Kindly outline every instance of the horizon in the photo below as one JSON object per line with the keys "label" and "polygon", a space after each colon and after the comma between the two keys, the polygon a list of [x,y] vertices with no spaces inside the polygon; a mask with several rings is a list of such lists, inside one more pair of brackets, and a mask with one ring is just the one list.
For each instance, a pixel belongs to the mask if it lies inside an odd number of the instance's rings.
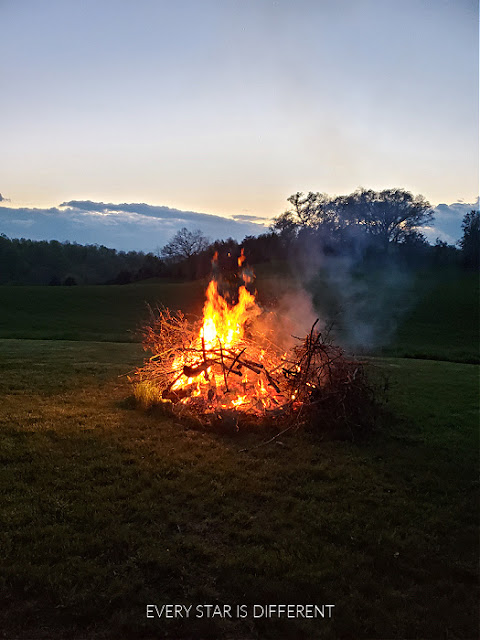
{"label": "horizon", "polygon": [[[85,197],[71,197],[61,202],[51,198],[47,200],[39,199],[15,199],[8,197],[5,192],[0,192],[0,206],[5,206],[5,202],[13,209],[27,208],[32,209],[49,209],[55,207],[60,207],[66,202],[96,202],[104,204],[113,204],[117,206],[123,204],[147,204],[154,207],[164,207],[181,211],[190,209],[182,209],[178,204],[168,204],[164,202],[141,199],[127,201],[106,196],[101,198]],[[479,192],[470,199],[461,196],[442,200],[432,200],[422,189],[413,195],[423,195],[430,204],[433,209],[444,204],[448,206],[455,204],[471,204],[475,205],[480,197],[480,178],[479,181]],[[306,193],[310,191],[315,192],[328,193],[329,196],[335,197],[347,194],[338,192],[332,193],[307,188],[303,190],[298,189],[287,194],[284,207],[263,216],[253,216],[269,220],[284,212],[288,208],[287,199],[293,193],[298,191]],[[200,207],[197,207],[194,212],[213,216],[218,215],[228,219],[233,219],[242,214],[239,207],[232,213],[208,211],[200,211]],[[404,189],[413,193],[409,188],[391,184],[377,189],[370,184],[366,185],[358,185],[349,192],[364,188],[380,191],[384,189],[395,188]]]}
{"label": "horizon", "polygon": [[[70,200],[49,208],[37,208],[6,206],[9,200],[0,194],[0,232],[11,238],[25,238],[38,241],[76,242],[80,244],[97,244],[123,251],[157,252],[183,227],[187,227],[190,231],[201,230],[210,242],[231,238],[241,243],[247,236],[258,235],[268,232],[273,219],[250,215],[241,215],[226,217],[203,212],[187,211],[174,208],[143,203],[119,203]],[[419,228],[431,245],[438,239],[456,246],[461,236],[462,217],[471,210],[479,208],[479,199],[473,203],[457,202],[449,204],[442,203],[432,208],[435,216],[432,225]]]}

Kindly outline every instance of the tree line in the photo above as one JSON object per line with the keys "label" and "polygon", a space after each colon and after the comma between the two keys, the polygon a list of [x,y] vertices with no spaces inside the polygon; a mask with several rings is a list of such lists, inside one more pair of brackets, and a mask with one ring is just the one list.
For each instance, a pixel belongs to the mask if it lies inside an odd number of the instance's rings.
{"label": "tree line", "polygon": [[210,275],[212,254],[218,252],[221,270],[234,272],[241,245],[250,264],[280,260],[302,263],[307,256],[346,257],[369,267],[393,258],[409,266],[428,265],[460,265],[478,270],[480,238],[479,212],[474,210],[465,215],[462,225],[462,237],[455,247],[439,239],[432,247],[420,230],[433,222],[433,212],[426,198],[401,189],[388,189],[381,191],[359,189],[350,195],[333,197],[322,193],[296,193],[288,198],[289,208],[274,219],[269,230],[258,236],[247,236],[240,244],[232,238],[210,242],[200,230],[180,229],[158,253],[124,252],[97,245],[82,245],[67,242],[12,239],[0,234],[0,284],[42,284],[59,285],[88,284],[123,284],[155,277],[201,278]]}
{"label": "tree line", "polygon": [[[326,259],[334,257],[344,257],[368,267],[380,264],[393,259],[411,267],[425,265],[462,265],[468,268],[479,269],[479,212],[474,210],[465,215],[462,224],[462,238],[453,246],[438,238],[433,246],[427,240],[421,229],[433,223],[434,215],[429,202],[421,195],[415,196],[403,189],[388,189],[381,191],[359,189],[350,195],[332,197],[322,193],[296,193],[289,197],[290,208],[274,219],[269,231],[258,236],[247,236],[241,244],[250,264],[279,260],[302,263],[307,257],[320,256]],[[161,254],[169,269],[184,277],[201,277],[208,274],[211,255],[217,250],[226,270],[230,256],[239,255],[239,244],[232,239],[209,243],[200,230],[192,231],[182,228],[163,249]]]}
{"label": "tree line", "polygon": [[0,238],[0,284],[70,285],[83,284],[125,284],[131,281],[166,275],[166,268],[163,260],[151,253],[133,252],[124,252],[97,245],[82,245],[75,243],[53,241],[36,241],[25,239],[10,239],[2,234]]}

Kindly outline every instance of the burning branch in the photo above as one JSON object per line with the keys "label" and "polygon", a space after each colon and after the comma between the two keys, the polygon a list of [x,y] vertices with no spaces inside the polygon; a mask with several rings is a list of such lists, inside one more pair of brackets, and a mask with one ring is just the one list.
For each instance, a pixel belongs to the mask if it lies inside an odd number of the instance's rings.
{"label": "burning branch", "polygon": [[[155,325],[145,329],[145,347],[157,350],[134,375],[138,390],[144,385],[155,389],[158,402],[170,402],[173,410],[184,415],[191,415],[204,424],[222,421],[233,412],[251,420],[274,418],[283,415],[292,428],[321,417],[324,424],[347,419],[349,412],[346,407],[354,390],[360,390],[360,397],[366,389],[366,381],[361,363],[347,359],[341,349],[330,342],[329,337],[316,330],[318,319],[304,339],[288,356],[270,342],[266,345],[259,337],[244,337],[234,346],[227,348],[217,335],[217,345],[209,348],[200,332],[198,324],[188,323],[182,315],[175,316],[168,310],[157,310]],[[230,374],[237,379],[229,384]]]}
{"label": "burning branch", "polygon": [[173,313],[167,308],[158,309],[152,316],[152,322],[144,331],[144,348],[152,354],[133,376],[137,397],[146,405],[168,403],[173,411],[184,416],[189,414],[204,425],[231,419],[236,428],[240,419],[273,421],[282,415],[291,427],[321,419],[323,424],[347,421],[362,422],[361,407],[369,392],[362,364],[348,359],[340,347],[331,344],[328,331],[324,334],[318,330],[318,319],[307,334],[287,355],[265,335],[254,331],[254,321],[261,313],[253,295],[243,286],[239,288],[237,304],[229,304],[218,291],[216,281],[209,284],[202,320],[190,321],[181,312]]}

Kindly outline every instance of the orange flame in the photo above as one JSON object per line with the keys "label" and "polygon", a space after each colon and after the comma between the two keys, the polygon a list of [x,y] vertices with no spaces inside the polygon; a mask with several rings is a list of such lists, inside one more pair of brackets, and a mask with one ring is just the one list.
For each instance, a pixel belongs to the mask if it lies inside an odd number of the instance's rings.
{"label": "orange flame", "polygon": [[218,292],[218,285],[213,279],[208,286],[206,294],[207,299],[204,308],[203,321],[201,336],[205,342],[205,347],[209,349],[217,348],[219,340],[224,348],[229,348],[243,338],[245,323],[257,316],[260,312],[253,295],[242,285],[239,289],[239,298],[237,304],[232,307],[227,302]]}
{"label": "orange flame", "polygon": [[[207,288],[202,321],[197,337],[186,351],[174,360],[173,369],[178,375],[170,390],[174,392],[182,391],[188,395],[180,400],[184,405],[201,401],[213,411],[217,408],[243,411],[262,412],[266,409],[277,407],[290,399],[282,398],[277,386],[271,385],[266,373],[266,352],[260,345],[248,346],[248,358],[255,358],[242,365],[237,359],[246,349],[245,339],[247,326],[262,313],[254,297],[243,284],[238,290],[238,301],[234,304],[230,303],[220,294],[216,280],[212,279]],[[242,275],[246,282],[253,277],[253,271],[243,269]],[[245,257],[243,249],[237,263],[243,268]],[[278,355],[278,361],[271,366],[278,369],[282,361]],[[215,266],[219,258],[216,252],[211,263]]]}
{"label": "orange flame", "polygon": [[[206,300],[203,311],[203,319],[197,340],[192,347],[204,351],[230,349],[240,342],[244,336],[245,325],[261,313],[253,295],[242,285],[238,290],[238,302],[231,306],[219,292],[216,280],[211,280],[206,291]],[[201,394],[200,385],[210,382],[209,375],[210,369],[203,368],[196,376],[181,375],[172,386],[172,390],[176,391],[192,384],[195,380],[197,387],[191,396],[197,396]],[[190,370],[201,364],[205,360],[200,353],[188,363]],[[216,372],[213,377],[214,386],[221,386],[224,379],[223,373]],[[174,369],[181,371],[186,363],[183,358],[178,358],[174,363]],[[237,401],[234,405],[233,401],[232,406],[237,406],[241,403]],[[218,256],[215,254],[214,259]]]}

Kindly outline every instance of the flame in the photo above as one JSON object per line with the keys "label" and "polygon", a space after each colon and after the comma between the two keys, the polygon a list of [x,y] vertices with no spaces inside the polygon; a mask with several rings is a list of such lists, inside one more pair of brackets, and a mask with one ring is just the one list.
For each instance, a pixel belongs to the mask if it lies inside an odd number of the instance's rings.
{"label": "flame", "polygon": [[249,283],[253,282],[254,274],[252,270],[248,268],[243,266],[246,259],[243,248],[241,248],[241,254],[238,259],[238,265],[241,270],[241,276],[245,284],[249,284]]}
{"label": "flame", "polygon": [[246,400],[247,396],[245,395],[243,396],[239,396],[234,400],[231,402],[232,406],[237,407],[249,401]]}
{"label": "flame", "polygon": [[[201,401],[213,411],[217,408],[245,411],[260,412],[279,406],[290,400],[289,396],[282,398],[276,386],[271,385],[266,372],[268,366],[278,368],[283,362],[279,355],[273,365],[262,345],[252,347],[249,342],[248,358],[254,358],[242,364],[235,358],[246,351],[244,339],[249,326],[262,313],[254,295],[243,285],[238,288],[237,301],[231,304],[220,292],[218,282],[212,278],[207,287],[202,320],[197,336],[185,353],[175,359],[172,370],[178,374],[170,390],[174,392],[181,392],[181,402],[186,405]],[[244,269],[245,257],[243,248],[237,264],[242,268],[242,276],[246,282],[253,278],[253,271]],[[215,253],[212,263],[215,270],[219,255]]]}
{"label": "flame", "polygon": [[[218,285],[215,280],[211,280],[206,291],[206,299],[203,311],[203,319],[198,338],[192,346],[206,351],[230,349],[240,342],[244,336],[246,322],[251,321],[261,313],[254,296],[247,290],[245,286],[241,286],[238,291],[238,302],[231,306],[218,290]],[[171,388],[175,391],[190,385],[195,381],[200,384],[202,379],[201,374],[205,373],[209,374],[211,367],[202,370],[197,377],[181,375]],[[204,362],[201,354],[194,361],[187,364],[192,368]],[[174,364],[174,369],[182,370],[185,364],[184,360],[180,358]],[[223,373],[214,373],[215,381],[220,386],[223,379]]]}
{"label": "flame", "polygon": [[205,341],[205,346],[210,349],[218,347],[219,340],[225,348],[229,348],[243,338],[245,325],[247,321],[252,319],[260,313],[254,297],[243,285],[239,289],[239,297],[236,305],[230,306],[227,302],[218,292],[218,285],[213,279],[208,286],[206,294],[206,302],[204,308],[203,324],[201,334]]}

